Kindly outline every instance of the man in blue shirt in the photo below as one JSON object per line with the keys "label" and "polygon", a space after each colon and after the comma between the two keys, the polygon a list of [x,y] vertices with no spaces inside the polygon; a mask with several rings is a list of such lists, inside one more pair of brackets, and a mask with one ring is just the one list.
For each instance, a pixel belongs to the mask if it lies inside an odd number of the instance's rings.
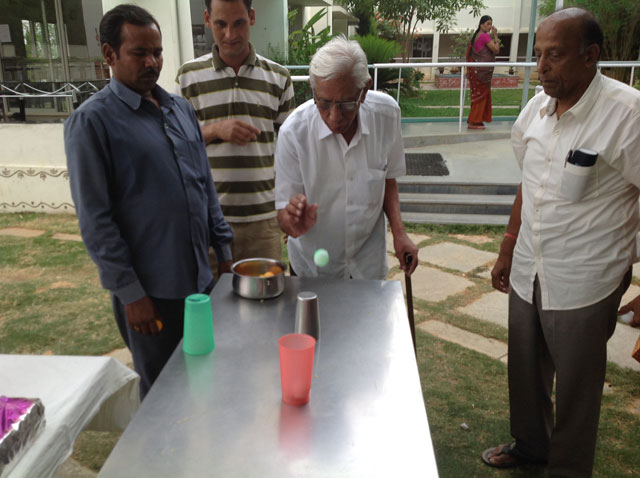
{"label": "man in blue shirt", "polygon": [[111,294],[114,313],[121,335],[132,353],[135,370],[141,375],[140,392],[143,398],[182,337],[184,298],[192,293],[209,292],[214,285],[208,259],[208,246],[212,245],[217,256],[220,273],[230,271],[232,233],[221,212],[197,118],[187,100],[170,95],[156,84],[162,65],[162,38],[158,22],[144,9],[131,5],[120,5],[105,14],[100,24],[100,38],[103,56],[112,69],[113,78],[107,86],[83,104],[66,122],[64,133],[70,183],[83,239],[89,253],[98,267],[102,284]]}

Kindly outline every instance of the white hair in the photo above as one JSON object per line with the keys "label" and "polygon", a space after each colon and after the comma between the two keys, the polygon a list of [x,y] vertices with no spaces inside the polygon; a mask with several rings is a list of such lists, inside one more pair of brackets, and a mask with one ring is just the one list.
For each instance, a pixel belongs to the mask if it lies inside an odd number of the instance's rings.
{"label": "white hair", "polygon": [[349,41],[342,35],[336,37],[321,47],[313,56],[310,63],[309,76],[309,80],[312,88],[315,89],[317,79],[330,79],[344,75],[350,75],[359,89],[365,87],[368,82],[371,78],[368,71],[367,57],[360,44],[356,41]]}

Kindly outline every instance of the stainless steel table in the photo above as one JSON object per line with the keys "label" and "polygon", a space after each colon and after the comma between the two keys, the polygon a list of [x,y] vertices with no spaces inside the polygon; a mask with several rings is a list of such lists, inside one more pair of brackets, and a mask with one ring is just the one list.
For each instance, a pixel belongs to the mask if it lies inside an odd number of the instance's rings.
{"label": "stainless steel table", "polygon": [[[357,281],[286,278],[285,293],[275,299],[256,302],[233,295],[230,274],[225,274],[211,293],[216,346],[214,352],[204,356],[188,356],[178,347],[100,472],[100,477],[337,477],[438,477],[401,286],[398,281]],[[281,400],[277,338],[293,331],[296,295],[304,289],[316,292],[319,299],[321,335],[317,345],[310,402],[304,407],[287,406]]]}

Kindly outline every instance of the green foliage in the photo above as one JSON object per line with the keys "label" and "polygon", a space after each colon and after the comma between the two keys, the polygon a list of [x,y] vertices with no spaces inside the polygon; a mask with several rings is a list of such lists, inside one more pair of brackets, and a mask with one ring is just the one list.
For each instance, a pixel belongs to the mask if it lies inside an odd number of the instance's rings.
{"label": "green foliage", "polygon": [[457,23],[455,19],[457,13],[462,10],[469,9],[469,12],[478,17],[485,6],[481,0],[385,0],[378,2],[378,9],[382,17],[395,20],[397,26],[398,38],[403,46],[403,61],[410,56],[412,43],[417,24],[421,22],[435,21],[437,31],[446,32]]}
{"label": "green foliage", "polygon": [[[330,28],[326,27],[317,32],[315,26],[321,19],[327,15],[327,9],[323,9],[319,11],[304,25],[302,29],[292,31],[293,27],[298,11],[294,9],[288,13],[289,28],[290,32],[288,39],[288,58],[286,58],[278,51],[271,50],[270,54],[270,58],[278,63],[290,65],[309,65],[312,57],[318,49],[329,41],[335,36],[330,33]],[[295,99],[296,105],[300,105],[312,97],[311,88],[307,82],[295,82],[294,87]],[[290,70],[291,75],[308,75],[308,70],[306,69]]]}
{"label": "green foliage", "polygon": [[[459,114],[459,90],[419,90],[410,95],[405,93],[401,94],[399,103],[402,111],[402,118],[417,117],[421,118],[428,117],[450,117],[457,118]],[[492,92],[493,116],[517,116],[520,111],[520,104],[522,96],[522,89],[494,89]],[[470,102],[468,94],[465,100],[464,116],[468,115]],[[529,90],[529,98],[533,97],[535,91],[533,85]]]}
{"label": "green foliage", "polygon": [[468,29],[463,31],[454,37],[452,55],[457,59],[461,61],[465,61],[465,57],[467,48],[474,34],[475,30],[471,29]]}
{"label": "green foliage", "polygon": [[411,47],[416,27],[419,22],[435,21],[438,32],[446,32],[456,23],[455,18],[459,11],[467,9],[475,16],[479,16],[481,11],[485,6],[481,0],[348,0],[347,4],[351,12],[366,11],[370,14],[376,12],[377,26],[376,33],[384,38],[395,39],[401,44],[403,61],[407,59],[411,51]]}
{"label": "green foliage", "polygon": [[[599,21],[604,35],[604,42],[601,60],[631,61],[639,59],[640,39],[640,9],[637,0],[566,0],[563,6],[568,7],[578,6],[586,9],[595,14]],[[540,16],[549,16],[555,9],[555,0],[542,0],[539,9]],[[629,69],[617,69],[612,72],[614,77],[622,81],[629,82]]]}
{"label": "green foliage", "polygon": [[402,78],[403,82],[401,86],[401,90],[406,94],[411,95],[417,94],[417,93],[420,88],[420,84],[424,78],[424,73],[418,69],[410,68],[403,68],[402,71]]}
{"label": "green foliage", "polygon": [[366,54],[369,63],[389,63],[400,53],[400,46],[397,42],[384,39],[374,35],[368,35],[366,36],[356,36],[355,38],[358,42]]}
{"label": "green foliage", "polygon": [[[389,63],[400,53],[400,47],[397,42],[380,38],[375,35],[369,35],[365,36],[356,36],[355,38],[365,52],[369,64],[378,63]],[[398,78],[398,69],[384,68],[378,70],[377,86],[379,90],[389,91],[395,89]],[[372,78],[374,78],[374,69],[370,67],[369,72]]]}
{"label": "green foliage", "polygon": [[402,40],[398,36],[398,32],[397,21],[393,19],[389,19],[381,15],[380,12],[376,11],[375,16],[375,25],[376,33],[382,38],[390,40],[398,41]]}
{"label": "green foliage", "polygon": [[[291,32],[288,39],[289,47],[288,64],[293,65],[302,65],[309,64],[311,58],[320,47],[326,43],[333,37],[328,26],[316,33],[315,24],[327,15],[327,9],[322,9],[315,14],[300,30],[296,30]],[[289,22],[292,26],[298,11],[294,10],[289,13]]]}
{"label": "green foliage", "polygon": [[[358,41],[365,53],[369,64],[378,63],[391,63],[394,58],[398,56],[401,47],[396,41],[388,40],[372,35],[358,36],[354,39]],[[378,69],[377,89],[391,92],[396,90],[399,76],[399,69],[395,68]],[[417,69],[413,69],[403,68],[401,74],[401,89],[410,94],[420,86],[420,82],[425,75]],[[369,72],[372,78],[374,78],[374,69],[370,68]]]}
{"label": "green foliage", "polygon": [[374,10],[373,6],[375,0],[346,0],[342,2],[346,8],[348,8],[351,14],[358,18],[358,25],[356,29],[357,34],[361,36],[366,36],[376,32],[375,18],[373,14]]}

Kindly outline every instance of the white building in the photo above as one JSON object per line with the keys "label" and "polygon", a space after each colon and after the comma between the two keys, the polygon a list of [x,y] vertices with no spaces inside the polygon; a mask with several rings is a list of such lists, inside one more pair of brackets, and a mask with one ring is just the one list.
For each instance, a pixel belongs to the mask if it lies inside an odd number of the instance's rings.
{"label": "white building", "polygon": [[[482,14],[491,16],[496,27],[503,46],[498,56],[501,59],[512,61],[524,61],[526,54],[526,48],[531,14],[532,0],[493,0],[484,2],[488,6]],[[435,22],[419,24],[416,32],[420,37],[418,41],[414,43],[414,57],[424,56],[433,58],[433,61],[450,59],[453,55],[455,37],[461,33],[471,30],[475,31],[481,17],[474,17],[464,10],[456,14],[456,24],[449,32],[442,34],[437,32]],[[541,20],[537,19],[536,26]]]}
{"label": "white building", "polygon": [[[0,12],[0,83],[3,89],[0,94],[10,94],[9,89],[32,94],[37,93],[33,88],[43,91],[57,91],[66,84],[85,85],[75,99],[81,100],[95,87],[101,87],[108,81],[109,73],[100,53],[98,26],[103,13],[117,5],[129,1],[149,10],[159,22],[163,33],[164,65],[159,84],[172,91],[177,68],[184,62],[209,51],[212,40],[211,33],[203,24],[204,0],[21,0],[5,3]],[[72,98],[45,96],[20,98],[1,98],[0,115],[0,212],[17,211],[73,211],[67,182],[61,123],[73,109]],[[253,0],[253,6],[256,11],[256,23],[251,32],[252,41],[258,52],[268,56],[275,51],[286,55],[288,32],[288,14],[291,9],[299,9],[293,29],[299,29],[321,8],[327,8],[327,15],[316,26],[316,32],[328,26],[333,33],[354,34],[357,21],[342,7],[339,0]],[[486,0],[487,10],[502,35],[509,60],[524,56],[532,0]],[[476,27],[478,20],[465,13],[459,13],[455,30],[447,34],[437,34],[433,24],[420,25],[417,51],[435,61],[440,57],[450,55],[453,35],[457,32]]]}

